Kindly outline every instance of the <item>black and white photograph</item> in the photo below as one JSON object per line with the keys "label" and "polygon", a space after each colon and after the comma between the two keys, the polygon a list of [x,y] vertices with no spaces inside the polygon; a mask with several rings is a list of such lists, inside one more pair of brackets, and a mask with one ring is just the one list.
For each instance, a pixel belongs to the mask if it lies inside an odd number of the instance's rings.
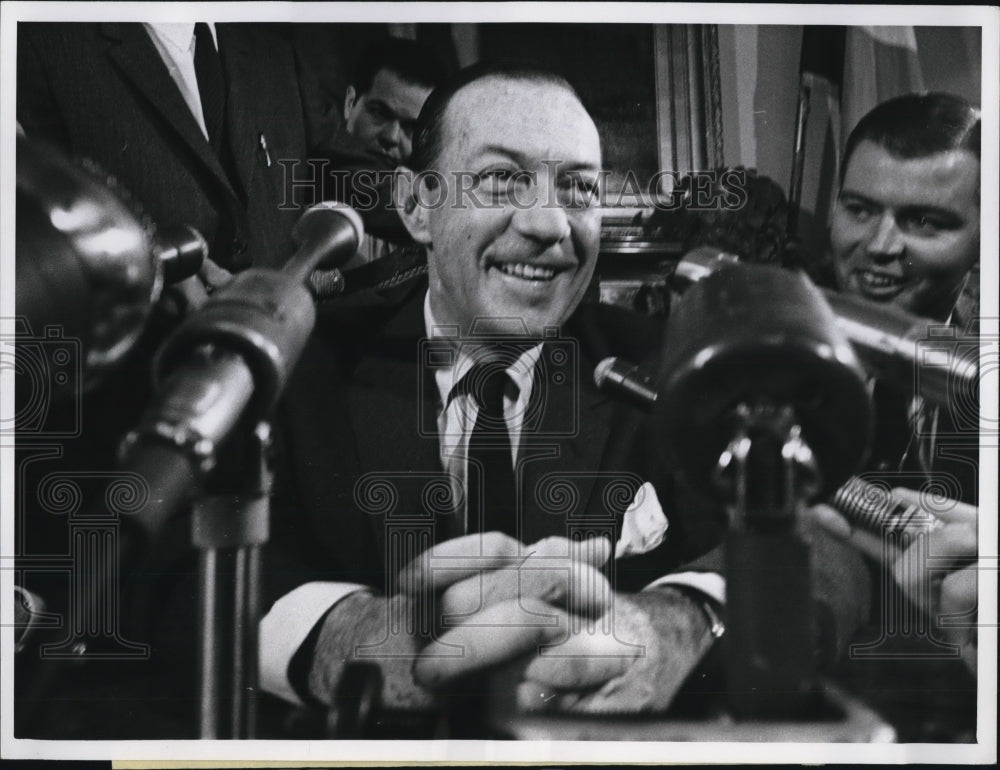
{"label": "black and white photograph", "polygon": [[998,246],[1000,11],[996,7],[622,3],[3,3],[0,13],[0,755],[5,760],[633,763],[996,763],[997,671]]}

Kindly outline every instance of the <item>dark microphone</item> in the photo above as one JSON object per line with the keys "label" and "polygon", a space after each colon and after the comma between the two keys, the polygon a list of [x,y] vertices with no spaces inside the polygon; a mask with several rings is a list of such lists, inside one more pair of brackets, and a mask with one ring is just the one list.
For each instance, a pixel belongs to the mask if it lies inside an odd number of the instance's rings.
{"label": "dark microphone", "polygon": [[192,494],[194,483],[216,466],[216,451],[242,418],[267,414],[278,399],[314,325],[316,310],[306,282],[318,265],[342,263],[355,253],[364,233],[358,213],[341,203],[321,203],[305,212],[292,233],[298,248],[282,270],[255,268],[241,273],[180,324],[156,354],[153,366],[158,393],[137,428],[127,435],[120,450],[123,461],[131,470],[144,476],[151,483],[150,505],[135,517],[147,534],[155,531],[166,517]]}
{"label": "dark microphone", "polygon": [[55,334],[78,342],[83,358],[81,366],[87,385],[93,385],[102,373],[120,362],[140,336],[164,284],[173,283],[197,272],[208,252],[203,236],[191,227],[154,228],[112,176],[72,163],[54,149],[19,135],[17,145],[15,254],[16,258],[16,311],[26,320],[30,334],[48,337]]}
{"label": "dark microphone", "polygon": [[[837,327],[851,344],[866,370],[870,375],[906,388],[914,388],[918,394],[935,405],[944,405],[956,398],[972,404],[978,399],[979,375],[979,343],[973,336],[957,336],[954,329],[907,312],[899,308],[824,289],[823,294],[834,314]],[[710,274],[739,262],[738,256],[709,247],[699,247],[686,254],[676,266],[673,286],[680,291]]]}
{"label": "dark microphone", "polygon": [[638,365],[623,361],[615,357],[607,357],[598,363],[594,371],[594,382],[599,389],[629,402],[645,411],[652,411],[659,394],[651,377],[643,372]]}
{"label": "dark microphone", "polygon": [[837,325],[853,347],[866,369],[872,376],[906,387],[913,387],[920,396],[936,405],[945,405],[956,397],[973,404],[978,397],[980,348],[978,338],[957,336],[955,329],[906,312],[893,306],[873,303],[857,297],[825,290],[826,299],[835,313]]}

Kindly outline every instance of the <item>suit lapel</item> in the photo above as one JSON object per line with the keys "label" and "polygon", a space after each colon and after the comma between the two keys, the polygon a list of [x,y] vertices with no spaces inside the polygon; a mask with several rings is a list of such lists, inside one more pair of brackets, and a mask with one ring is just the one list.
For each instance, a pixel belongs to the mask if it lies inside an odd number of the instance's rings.
{"label": "suit lapel", "polygon": [[395,522],[434,525],[437,529],[437,540],[452,534],[443,514],[435,517],[428,510],[429,501],[443,499],[433,494],[434,484],[447,483],[442,470],[436,421],[438,396],[432,370],[420,365],[420,344],[424,327],[422,311],[423,293],[417,292],[366,351],[355,371],[348,392],[352,426],[357,446],[362,485],[385,484],[391,489],[394,503],[386,508],[387,517],[370,516],[371,534],[384,549],[387,528]]}
{"label": "suit lapel", "polygon": [[[593,366],[581,357],[581,348],[572,346],[570,355],[561,355],[567,348],[556,343],[546,343],[536,370],[531,412],[534,419],[527,422],[522,437],[518,479],[521,487],[523,538],[527,544],[552,535],[569,536],[568,527],[574,518],[582,518],[595,491],[595,483],[612,426],[613,404],[593,387],[589,373]],[[572,489],[572,503],[559,490]]]}
{"label": "suit lapel", "polygon": [[134,85],[139,96],[171,127],[178,137],[217,180],[223,186],[232,193],[228,179],[217,157],[206,139],[179,90],[144,28],[138,24],[102,23],[101,28],[103,34],[113,42],[108,50],[108,55],[116,68]]}

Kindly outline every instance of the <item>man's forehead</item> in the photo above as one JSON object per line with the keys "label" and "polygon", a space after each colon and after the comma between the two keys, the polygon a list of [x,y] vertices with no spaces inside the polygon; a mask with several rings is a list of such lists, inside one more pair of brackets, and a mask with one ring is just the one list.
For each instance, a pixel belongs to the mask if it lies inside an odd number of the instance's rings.
{"label": "man's forehead", "polygon": [[553,146],[567,144],[579,148],[580,154],[597,156],[585,159],[600,164],[600,142],[594,122],[573,91],[557,81],[496,74],[487,76],[464,86],[452,96],[445,113],[445,145],[457,145],[467,150],[482,144],[493,146],[508,145],[513,149],[548,139]]}
{"label": "man's forehead", "polygon": [[377,71],[372,81],[368,96],[388,101],[412,101],[419,102],[418,110],[432,89],[426,86],[408,80],[390,68],[382,68]]}
{"label": "man's forehead", "polygon": [[978,201],[979,177],[979,161],[974,154],[966,150],[950,150],[918,158],[901,158],[875,143],[866,141],[858,145],[847,166],[842,187],[844,192],[889,199],[902,204],[946,206],[950,204],[963,205]]}

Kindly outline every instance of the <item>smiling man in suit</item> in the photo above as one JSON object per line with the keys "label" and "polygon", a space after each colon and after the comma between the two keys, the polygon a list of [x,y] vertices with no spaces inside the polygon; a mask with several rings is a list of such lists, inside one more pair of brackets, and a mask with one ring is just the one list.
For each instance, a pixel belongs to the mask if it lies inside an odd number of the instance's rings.
{"label": "smiling man in suit", "polygon": [[[722,525],[716,511],[682,502],[643,413],[609,400],[592,383],[593,366],[608,354],[640,360],[659,351],[660,325],[614,308],[582,302],[595,268],[601,217],[595,201],[602,161],[597,129],[570,84],[555,75],[526,68],[479,66],[432,94],[420,115],[412,160],[399,190],[400,212],[411,236],[427,250],[428,276],[402,287],[399,308],[348,334],[333,321],[317,331],[287,391],[268,575],[273,603],[261,626],[262,686],[291,702],[336,705],[334,695],[351,665],[368,663],[381,669],[385,703],[420,709],[467,690],[471,676],[480,690],[513,692],[520,708],[600,712],[663,711],[722,630],[717,615],[723,580],[708,568],[690,564],[717,544]],[[845,591],[833,611],[858,621],[857,592]],[[841,587],[850,583],[849,558]],[[485,685],[481,676],[504,671]]]}

